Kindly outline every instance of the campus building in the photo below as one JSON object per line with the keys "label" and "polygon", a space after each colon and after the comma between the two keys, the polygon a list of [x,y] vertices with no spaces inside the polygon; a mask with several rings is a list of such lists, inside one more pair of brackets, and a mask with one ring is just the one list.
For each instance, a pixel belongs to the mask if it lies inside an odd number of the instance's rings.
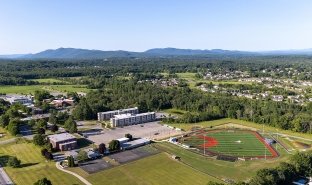
{"label": "campus building", "polygon": [[56,134],[48,136],[49,142],[52,144],[53,148],[57,149],[61,151],[73,150],[73,149],[77,148],[77,141],[76,137],[71,134],[67,133],[62,133],[60,134]]}
{"label": "campus building", "polygon": [[33,102],[32,98],[29,96],[7,96],[3,99],[11,103],[12,104],[20,103],[23,104],[32,104]]}
{"label": "campus building", "polygon": [[149,113],[133,114],[124,114],[116,115],[112,118],[110,119],[111,127],[118,127],[127,126],[131,125],[144,123],[154,121],[156,118],[155,112],[147,112]]}
{"label": "campus building", "polygon": [[135,148],[149,144],[150,144],[151,141],[147,139],[143,138],[140,138],[132,141],[126,142],[121,144],[122,148],[122,149],[127,150]]}
{"label": "campus building", "polygon": [[116,115],[125,114],[138,114],[139,112],[138,107],[134,107],[134,108],[123,109],[111,111],[103,112],[99,112],[98,115],[98,121],[110,120],[112,118]]}

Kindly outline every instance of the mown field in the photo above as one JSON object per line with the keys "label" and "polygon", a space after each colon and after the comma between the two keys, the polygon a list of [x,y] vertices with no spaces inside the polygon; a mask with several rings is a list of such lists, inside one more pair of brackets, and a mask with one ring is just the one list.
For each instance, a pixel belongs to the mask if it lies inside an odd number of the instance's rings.
{"label": "mown field", "polygon": [[220,181],[210,176],[192,169],[191,168],[172,159],[166,153],[161,153],[156,155],[149,157],[120,166],[107,170],[90,175],[87,178],[92,184],[97,185],[107,184],[114,185],[124,184],[131,185],[138,185],[143,184],[150,185],[154,184],[161,185],[187,185],[191,184],[202,185],[206,185],[208,181],[214,181],[218,182]]}
{"label": "mown field", "polygon": [[75,177],[66,173],[62,172],[55,167],[55,162],[51,162],[47,161],[42,157],[40,152],[40,148],[36,146],[31,143],[20,142],[16,144],[15,143],[6,145],[0,145],[0,161],[1,165],[5,165],[6,161],[9,156],[15,156],[22,161],[22,167],[18,168],[4,167],[5,170],[16,185],[31,185],[39,179],[46,177],[51,180],[53,185],[71,185],[75,184],[82,185],[82,183]]}
{"label": "mown field", "polygon": [[30,79],[30,81],[35,81],[41,83],[69,83],[67,82],[59,79],[53,78],[45,78],[43,79]]}
{"label": "mown field", "polygon": [[8,131],[1,127],[0,128],[0,134],[4,134],[2,135],[4,136],[0,137],[0,141],[6,140],[11,138],[14,136],[10,136],[12,135],[8,133]]}
{"label": "mown field", "polygon": [[[179,78],[182,79],[186,80],[190,86],[190,87],[194,88],[196,83],[200,82],[205,83],[222,84],[252,84],[249,82],[240,82],[236,80],[227,80],[217,81],[201,79],[197,79],[195,76],[196,73],[191,73],[187,72],[185,73],[176,73]],[[164,74],[166,73],[161,73]]]}
{"label": "mown field", "polygon": [[[252,132],[247,132],[235,130],[236,131],[230,130],[220,130],[218,131],[210,131],[197,134],[187,138],[184,138],[182,142],[184,143],[202,150],[205,148],[206,151],[211,151],[215,153],[232,156],[241,157],[253,157],[272,156],[271,152],[268,149]],[[211,138],[212,142],[209,142]]]}
{"label": "mown field", "polygon": [[87,92],[90,90],[85,87],[87,86],[77,85],[29,85],[27,86],[0,86],[0,93],[9,94],[35,94],[33,93],[37,90],[45,90],[53,92]]}
{"label": "mown field", "polygon": [[153,145],[160,150],[176,155],[180,157],[182,162],[185,163],[193,168],[221,179],[228,179],[238,181],[243,181],[247,180],[256,174],[257,170],[265,168],[269,168],[278,166],[280,162],[284,162],[289,160],[290,155],[286,154],[284,150],[278,147],[278,151],[281,156],[277,158],[265,160],[263,159],[251,161],[244,161],[230,162],[217,160],[203,156],[170,143],[157,143]]}

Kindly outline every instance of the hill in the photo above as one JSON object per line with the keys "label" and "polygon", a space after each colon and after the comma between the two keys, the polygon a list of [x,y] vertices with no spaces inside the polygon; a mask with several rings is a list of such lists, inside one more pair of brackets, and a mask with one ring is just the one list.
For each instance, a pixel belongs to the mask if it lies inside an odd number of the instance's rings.
{"label": "hill", "polygon": [[46,50],[38,53],[25,56],[25,58],[30,58],[34,59],[43,58],[102,58],[121,57],[130,57],[135,55],[135,52],[121,51],[123,50],[115,51],[111,51],[91,50],[84,49],[68,48],[60,48],[54,50],[52,49]]}
{"label": "hill", "polygon": [[61,59],[73,59],[78,58],[82,59],[87,58],[106,58],[119,57],[123,58],[128,57],[164,57],[187,56],[256,56],[279,55],[312,55],[312,49],[296,50],[281,50],[271,51],[253,52],[243,51],[229,50],[215,49],[209,50],[189,49],[167,48],[156,48],[152,49],[142,52],[135,52],[119,50],[115,51],[90,50],[86,49],[65,48],[60,48],[56,49],[51,49],[40,52],[39,53],[22,55],[0,55],[0,58],[15,59]]}
{"label": "hill", "polygon": [[180,56],[184,56],[203,55],[250,55],[257,54],[252,52],[238,51],[224,50],[220,49],[204,50],[185,49],[169,48],[154,48],[156,49],[152,49],[145,51],[145,53],[153,55],[163,55]]}

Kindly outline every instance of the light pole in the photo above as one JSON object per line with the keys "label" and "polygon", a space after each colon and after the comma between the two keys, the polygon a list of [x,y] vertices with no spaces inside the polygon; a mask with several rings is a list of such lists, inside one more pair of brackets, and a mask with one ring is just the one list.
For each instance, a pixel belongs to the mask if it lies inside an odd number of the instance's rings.
{"label": "light pole", "polygon": [[205,155],[205,143],[206,139],[205,141],[205,136],[203,136],[204,142],[204,157]]}

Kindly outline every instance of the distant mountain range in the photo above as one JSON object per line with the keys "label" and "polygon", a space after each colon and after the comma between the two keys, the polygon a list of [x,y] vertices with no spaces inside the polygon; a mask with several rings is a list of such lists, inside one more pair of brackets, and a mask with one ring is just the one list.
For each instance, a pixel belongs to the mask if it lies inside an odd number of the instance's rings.
{"label": "distant mountain range", "polygon": [[148,50],[144,52],[133,52],[120,50],[116,51],[89,50],[87,49],[65,48],[60,48],[58,49],[51,49],[47,50],[34,54],[27,54],[5,55],[0,55],[0,58],[19,59],[76,59],[101,58],[124,57],[158,57],[181,56],[246,56],[269,55],[312,55],[312,49],[296,50],[267,51],[259,52],[238,51],[217,49],[207,50],[182,49],[174,48],[156,48]]}

